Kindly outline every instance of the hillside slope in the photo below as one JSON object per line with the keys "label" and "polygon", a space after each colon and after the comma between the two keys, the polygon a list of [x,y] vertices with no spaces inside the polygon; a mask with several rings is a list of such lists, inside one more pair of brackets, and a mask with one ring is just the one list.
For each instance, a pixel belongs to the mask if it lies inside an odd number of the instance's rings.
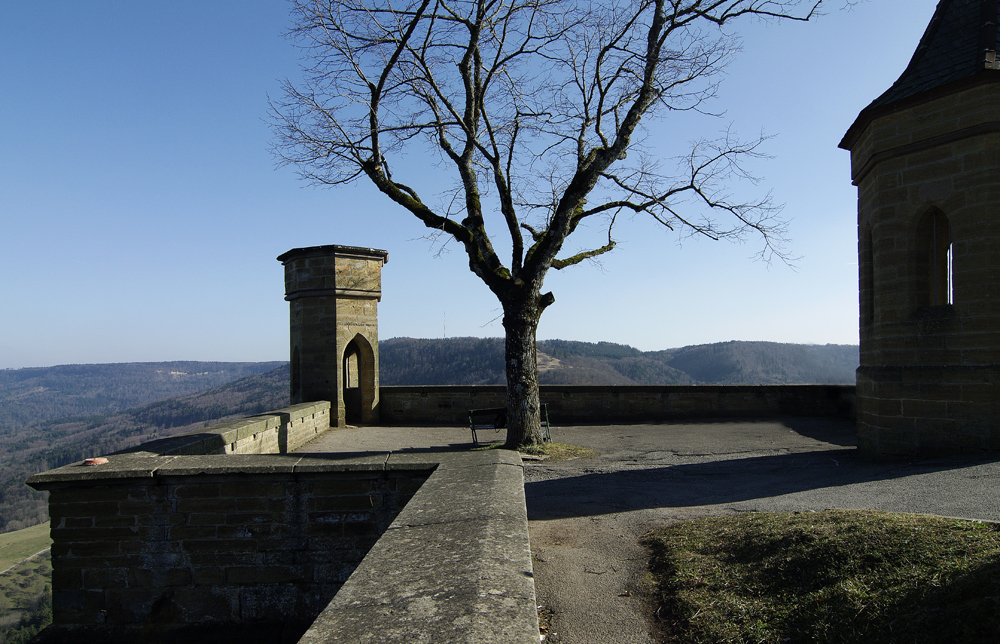
{"label": "hillside slope", "polygon": [[109,453],[153,439],[194,430],[229,419],[256,414],[288,406],[288,366],[278,362],[280,367],[205,390],[151,403],[118,413],[80,418],[50,420],[29,426],[8,429],[0,433],[0,533],[20,529],[47,520],[44,494],[27,487],[24,482],[30,475],[92,456]]}
{"label": "hillside slope", "polygon": [[696,384],[854,384],[855,372],[859,364],[859,349],[857,345],[803,345],[767,342],[734,342],[700,345],[643,354],[647,358],[661,362],[688,375]]}
{"label": "hillside slope", "polygon": [[281,362],[250,363],[177,361],[173,362],[64,365],[50,367],[0,370],[0,433],[14,426],[32,425],[52,419],[91,416],[118,412],[154,401],[212,388],[245,377],[269,371],[285,363]]}

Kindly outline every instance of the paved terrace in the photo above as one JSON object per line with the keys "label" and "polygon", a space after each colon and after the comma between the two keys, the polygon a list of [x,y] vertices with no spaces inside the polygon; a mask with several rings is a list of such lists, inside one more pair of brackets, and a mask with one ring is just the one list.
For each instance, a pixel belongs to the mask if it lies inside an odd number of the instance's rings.
{"label": "paved terrace", "polygon": [[[649,628],[650,589],[646,581],[646,554],[637,541],[651,527],[692,517],[754,511],[803,511],[833,508],[864,508],[1000,521],[1000,459],[933,459],[914,463],[870,463],[858,458],[852,422],[820,418],[768,420],[552,428],[553,441],[594,448],[600,456],[553,463],[525,461],[524,477],[537,602],[553,612],[549,643],[653,643]],[[340,452],[354,456],[392,453],[396,456],[470,450],[469,430],[457,427],[439,428],[374,427],[332,430],[298,450],[299,454]]]}

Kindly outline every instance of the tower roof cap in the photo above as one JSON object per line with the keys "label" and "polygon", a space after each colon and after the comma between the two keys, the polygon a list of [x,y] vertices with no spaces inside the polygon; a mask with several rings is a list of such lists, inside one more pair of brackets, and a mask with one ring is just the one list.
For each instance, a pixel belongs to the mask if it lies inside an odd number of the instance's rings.
{"label": "tower roof cap", "polygon": [[996,0],[940,0],[934,14],[919,43],[908,65],[896,82],[862,111],[841,142],[840,147],[849,149],[872,120],[885,114],[979,82],[1000,80],[1000,62],[997,58],[997,52],[1000,47],[1000,33],[997,26],[1000,21],[1000,3]]}
{"label": "tower roof cap", "polygon": [[330,257],[334,256],[347,257],[354,257],[368,259],[381,259],[383,264],[387,263],[387,251],[373,248],[338,245],[323,245],[318,246],[292,249],[276,257],[277,261],[284,263],[305,257]]}

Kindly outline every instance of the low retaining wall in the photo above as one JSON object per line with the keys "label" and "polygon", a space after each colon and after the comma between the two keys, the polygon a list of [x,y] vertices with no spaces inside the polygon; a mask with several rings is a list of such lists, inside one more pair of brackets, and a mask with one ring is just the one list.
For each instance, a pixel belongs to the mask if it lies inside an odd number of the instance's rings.
{"label": "low retaining wall", "polygon": [[[855,418],[855,385],[726,385],[696,386],[594,386],[542,385],[540,389],[540,400],[548,405],[550,422],[561,425],[638,423],[643,422],[666,422],[678,419],[705,418],[787,416],[827,416]],[[380,390],[380,418],[383,425],[428,424],[467,425],[469,409],[506,406],[506,388],[502,386],[382,386]]]}
{"label": "low retaining wall", "polygon": [[99,467],[69,466],[31,477],[30,486],[49,491],[53,569],[53,626],[39,642],[167,642],[186,641],[295,642],[332,598],[428,475],[433,465],[404,469],[389,468],[384,456],[347,462],[283,456],[148,456],[118,455]]}
{"label": "low retaining wall", "polygon": [[295,405],[255,416],[220,423],[198,432],[179,435],[148,442],[123,451],[140,455],[280,454],[294,451],[330,428],[330,401],[319,401]]}
{"label": "low retaining wall", "polygon": [[539,639],[521,464],[518,454],[501,450],[437,454],[376,453],[352,458],[331,454],[237,454],[238,450],[279,450],[327,427],[329,403],[306,404],[142,445],[93,467],[77,463],[30,477],[29,486],[50,492],[53,575],[53,623],[34,640],[35,644],[166,642],[229,644],[324,642],[528,644]]}

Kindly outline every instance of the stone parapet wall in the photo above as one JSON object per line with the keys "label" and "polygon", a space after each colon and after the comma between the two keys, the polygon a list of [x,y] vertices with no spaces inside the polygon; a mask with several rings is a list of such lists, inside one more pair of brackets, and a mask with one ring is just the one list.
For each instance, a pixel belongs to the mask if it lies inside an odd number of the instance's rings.
{"label": "stone parapet wall", "polygon": [[34,476],[28,484],[50,492],[53,575],[53,624],[39,642],[294,642],[302,635],[428,476],[434,463],[391,468],[384,455],[344,461],[290,456],[150,456],[125,454],[109,456],[109,463],[92,467],[72,465]]}
{"label": "stone parapet wall", "polygon": [[[656,422],[695,418],[787,416],[830,416],[854,418],[854,385],[729,385],[707,386],[592,386],[542,385],[540,389],[540,402],[548,404],[549,420],[554,424],[566,425],[577,424]],[[389,386],[380,388],[380,422],[389,425],[425,424],[467,425],[469,409],[500,407],[506,406],[506,388],[502,386]]]}
{"label": "stone parapet wall", "polygon": [[130,449],[125,452],[140,455],[278,454],[294,451],[330,428],[330,403],[326,400],[295,405],[255,416],[224,422],[199,431],[149,442]]}
{"label": "stone parapet wall", "polygon": [[[330,642],[369,642],[373,644],[451,643],[504,644],[538,644],[539,632],[521,461],[517,453],[504,450],[488,450],[475,452],[431,455],[439,465],[301,639],[301,644],[324,644]],[[425,455],[393,455],[401,467],[429,458]]]}

